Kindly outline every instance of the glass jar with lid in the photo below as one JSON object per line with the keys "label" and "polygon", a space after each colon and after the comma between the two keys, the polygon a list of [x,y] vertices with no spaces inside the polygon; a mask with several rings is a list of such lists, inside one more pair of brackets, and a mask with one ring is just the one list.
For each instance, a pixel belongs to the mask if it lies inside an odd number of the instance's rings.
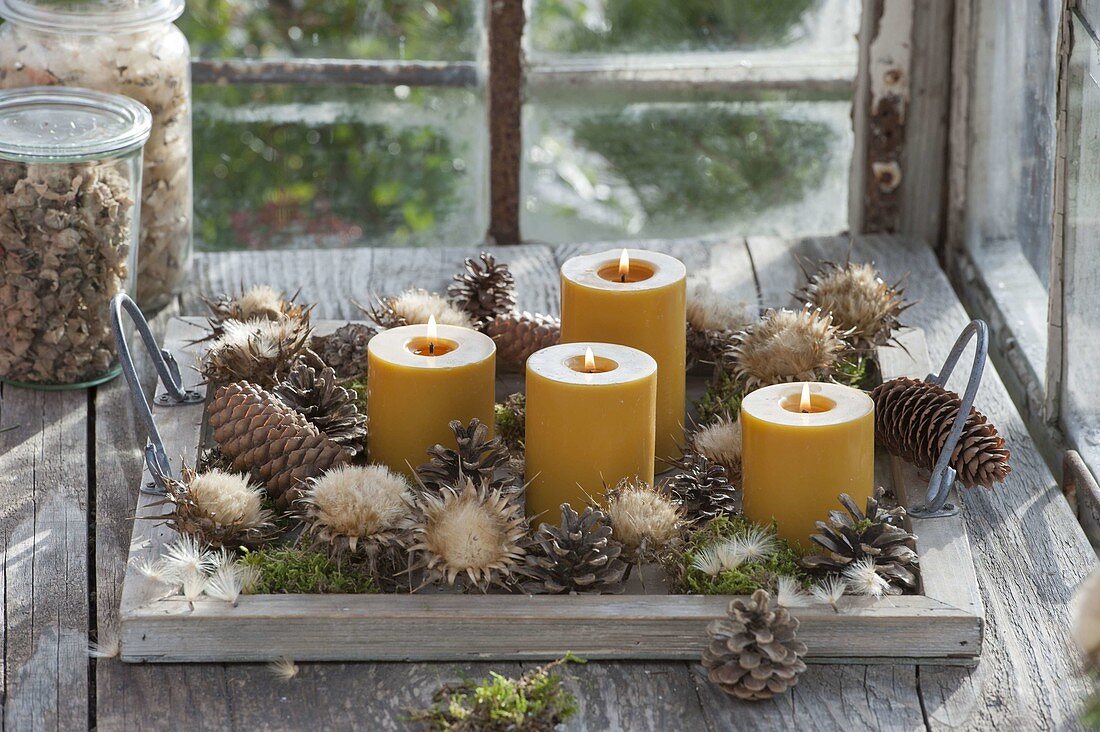
{"label": "glass jar with lid", "polygon": [[125,97],[72,88],[34,87],[0,92],[0,381],[36,388],[82,388],[106,381],[120,373],[110,320],[110,301],[117,293],[131,291],[138,244],[143,147],[151,131],[151,114],[142,104]]}
{"label": "glass jar with lid", "polygon": [[144,104],[152,112],[153,128],[144,156],[144,182],[140,257],[138,265],[137,298],[144,309],[155,309],[166,304],[181,286],[189,268],[192,249],[192,161],[190,79],[190,52],[187,40],[172,22],[183,12],[184,0],[0,0],[0,16],[7,22],[0,26],[0,89],[51,84],[79,87],[128,96]]}

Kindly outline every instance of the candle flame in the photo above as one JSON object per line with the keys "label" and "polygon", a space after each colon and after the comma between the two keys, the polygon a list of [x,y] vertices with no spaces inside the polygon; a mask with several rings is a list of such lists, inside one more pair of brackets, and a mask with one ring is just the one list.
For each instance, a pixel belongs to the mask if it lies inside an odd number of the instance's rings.
{"label": "candle flame", "polygon": [[804,383],[801,395],[800,404],[800,411],[803,413],[808,413],[811,411],[812,405],[810,393],[809,383]]}
{"label": "candle flame", "polygon": [[434,354],[435,348],[435,342],[438,338],[438,330],[434,315],[430,315],[429,320],[427,324],[426,335],[428,342],[429,354]]}
{"label": "candle flame", "polygon": [[584,361],[584,367],[586,372],[591,373],[595,372],[596,366],[594,354],[591,347],[587,347],[585,352]]}
{"label": "candle flame", "polygon": [[625,282],[629,274],[630,266],[630,262],[628,250],[624,248],[620,256],[618,270],[621,282]]}

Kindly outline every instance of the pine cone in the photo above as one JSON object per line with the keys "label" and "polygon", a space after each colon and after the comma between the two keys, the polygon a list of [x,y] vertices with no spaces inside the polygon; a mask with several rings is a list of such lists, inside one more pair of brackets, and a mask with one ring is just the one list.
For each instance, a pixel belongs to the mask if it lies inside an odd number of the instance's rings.
{"label": "pine cone", "polygon": [[755,590],[748,604],[738,598],[730,602],[727,618],[713,621],[706,629],[711,641],[702,653],[702,663],[708,672],[709,679],[730,696],[747,700],[765,700],[797,684],[798,676],[807,669],[802,657],[806,654],[806,645],[797,639],[798,621],[784,608],[769,609],[770,596],[766,590]]}
{"label": "pine cone", "polygon": [[349,322],[329,335],[315,338],[317,343],[315,347],[325,364],[333,368],[336,374],[343,379],[356,378],[366,373],[367,365],[367,348],[369,341],[376,333],[375,329],[365,324]]}
{"label": "pine cone", "polygon": [[530,313],[525,311],[499,315],[487,324],[484,329],[485,333],[494,339],[497,346],[497,361],[501,368],[522,371],[529,356],[540,349],[559,343],[560,335],[560,320],[553,316]]}
{"label": "pine cone", "polygon": [[219,388],[208,407],[209,424],[222,453],[231,460],[233,469],[240,472],[249,472],[266,487],[269,495],[284,509],[290,507],[300,494],[300,486],[306,479],[320,475],[327,469],[347,462],[350,457],[348,451],[322,434],[306,417],[285,405],[273,394],[248,382],[235,382]]}
{"label": "pine cone", "polygon": [[915,536],[904,528],[905,509],[899,506],[886,510],[880,504],[885,490],[880,487],[867,500],[865,513],[847,494],[841,494],[838,499],[847,512],[831,511],[828,522],[818,521],[816,525],[819,532],[809,537],[812,542],[825,549],[825,554],[804,557],[802,561],[805,567],[828,573],[840,573],[852,563],[864,558],[872,558],[877,573],[894,588],[916,589],[917,583],[916,570],[919,559],[914,549]]}
{"label": "pine cone", "polygon": [[437,492],[446,486],[453,489],[469,480],[479,485],[484,484],[491,490],[498,489],[508,492],[515,490],[515,476],[507,469],[509,462],[509,453],[500,437],[488,437],[489,427],[475,417],[466,427],[456,419],[449,423],[457,442],[457,450],[438,444],[428,450],[431,459],[417,468],[416,473],[424,487]]}
{"label": "pine cone", "polygon": [[727,469],[722,465],[700,454],[688,451],[678,460],[669,462],[674,471],[665,484],[671,495],[683,508],[687,520],[694,523],[708,520],[723,514],[733,516],[741,514],[741,490],[731,483]]}
{"label": "pine cone", "polygon": [[498,316],[509,313],[515,305],[514,279],[506,264],[497,264],[492,254],[483,251],[480,255],[481,265],[472,258],[464,259],[465,271],[454,275],[454,283],[449,286],[447,293],[453,303],[467,312],[475,323],[482,326]]}
{"label": "pine cone", "polygon": [[536,581],[526,587],[527,591],[554,594],[575,594],[591,592],[615,594],[623,591],[622,582],[627,566],[619,557],[623,546],[612,537],[612,530],[604,512],[589,506],[580,515],[567,503],[561,506],[561,527],[548,522],[542,524],[535,535],[536,552],[528,554],[526,573]]}
{"label": "pine cone", "polygon": [[[961,399],[957,394],[926,382],[908,378],[899,378],[881,384],[871,393],[875,404],[876,438],[889,452],[928,471],[934,467],[961,407]],[[957,479],[966,487],[983,486],[991,489],[994,483],[1003,481],[1010,472],[1010,452],[995,428],[982,413],[972,409],[949,464],[957,471]]]}
{"label": "pine cone", "polygon": [[356,392],[340,385],[333,369],[329,367],[318,369],[300,360],[284,380],[273,391],[286,405],[304,416],[331,440],[347,448],[352,456],[363,449],[367,434],[367,417],[358,412]]}

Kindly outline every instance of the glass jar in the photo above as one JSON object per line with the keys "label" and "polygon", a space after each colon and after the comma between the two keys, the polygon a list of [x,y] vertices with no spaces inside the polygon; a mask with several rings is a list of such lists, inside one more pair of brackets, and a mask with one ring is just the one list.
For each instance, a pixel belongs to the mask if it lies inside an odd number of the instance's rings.
{"label": "glass jar", "polygon": [[148,107],[153,116],[153,129],[144,153],[144,181],[137,300],[148,311],[165,305],[179,290],[189,269],[192,250],[192,161],[190,79],[190,52],[188,42],[173,22],[183,11],[184,0],[0,0],[0,16],[8,22],[0,27],[0,88],[55,84],[87,88],[129,96]]}
{"label": "glass jar", "polygon": [[0,380],[33,388],[81,388],[108,381],[120,372],[110,320],[110,301],[117,293],[131,291],[138,241],[143,147],[151,131],[151,114],[144,106],[126,97],[72,88],[34,87],[0,92]]}

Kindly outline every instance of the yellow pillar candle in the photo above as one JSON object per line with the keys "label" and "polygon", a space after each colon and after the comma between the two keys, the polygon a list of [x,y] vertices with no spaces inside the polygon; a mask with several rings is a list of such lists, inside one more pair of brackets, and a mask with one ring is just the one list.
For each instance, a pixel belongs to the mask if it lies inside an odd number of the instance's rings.
{"label": "yellow pillar candle", "polygon": [[541,520],[556,523],[560,520],[559,505],[567,502],[579,510],[590,497],[598,497],[605,485],[612,486],[622,479],[638,477],[651,483],[654,476],[654,451],[657,378],[657,364],[650,355],[631,347],[601,343],[575,343],[552,346],[538,351],[527,360],[526,371],[526,505],[528,516],[542,514]]}
{"label": "yellow pillar candle", "polygon": [[634,250],[613,251],[574,257],[562,265],[561,342],[599,341],[622,344],[644,351],[654,358],[658,366],[657,383],[656,458],[677,458],[684,436],[685,407],[686,269],[681,262],[666,254]]}
{"label": "yellow pillar candle", "polygon": [[471,329],[446,325],[436,326],[433,318],[429,324],[411,325],[386,330],[372,337],[368,345],[368,459],[410,476],[414,468],[428,459],[426,451],[437,443],[457,447],[448,422],[458,420],[465,424],[476,417],[493,430],[495,394],[495,343],[487,336]]}
{"label": "yellow pillar candle", "polygon": [[745,396],[741,408],[743,489],[744,515],[761,525],[776,521],[780,537],[809,548],[809,536],[815,532],[815,522],[827,519],[829,511],[838,509],[837,496],[847,492],[861,507],[872,493],[874,484],[874,404],[870,397],[860,390],[832,383],[794,384],[766,386]]}

